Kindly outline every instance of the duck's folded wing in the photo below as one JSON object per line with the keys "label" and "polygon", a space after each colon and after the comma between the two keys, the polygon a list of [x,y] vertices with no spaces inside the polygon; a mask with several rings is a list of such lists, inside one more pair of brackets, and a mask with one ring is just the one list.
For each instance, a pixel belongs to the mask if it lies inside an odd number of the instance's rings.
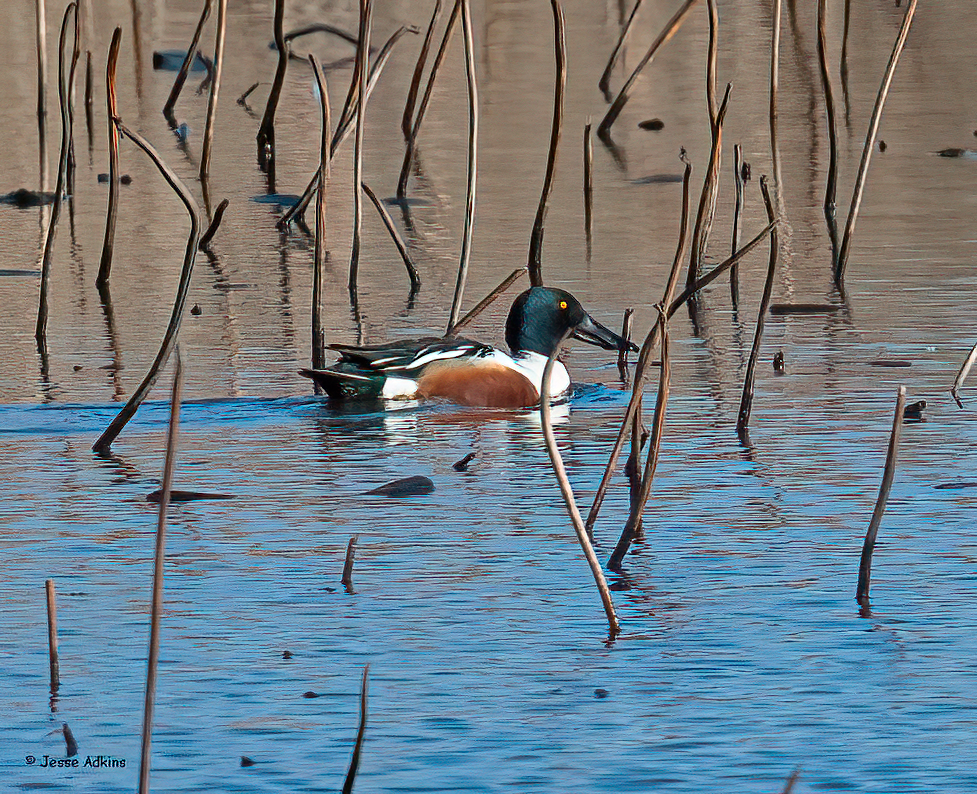
{"label": "duck's folded wing", "polygon": [[340,353],[340,362],[350,362],[371,371],[410,373],[418,371],[434,361],[475,356],[491,352],[492,347],[467,339],[430,337],[421,339],[415,339],[381,345],[360,347],[335,344],[328,347]]}

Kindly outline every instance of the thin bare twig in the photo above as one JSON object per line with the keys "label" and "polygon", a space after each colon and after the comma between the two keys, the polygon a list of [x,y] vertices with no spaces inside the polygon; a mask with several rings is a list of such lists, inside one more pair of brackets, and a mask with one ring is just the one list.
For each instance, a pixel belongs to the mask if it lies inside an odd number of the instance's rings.
{"label": "thin bare twig", "polygon": [[262,120],[257,135],[258,160],[261,168],[265,169],[275,159],[275,138],[274,119],[288,65],[289,55],[288,45],[284,37],[284,26],[285,0],[275,0],[274,31],[275,42],[278,49],[278,61],[275,75]]}
{"label": "thin bare twig", "polygon": [[200,238],[198,245],[198,250],[209,250],[210,245],[220,226],[225,212],[229,205],[229,200],[225,198],[218,205],[215,209],[213,219],[205,232]]}
{"label": "thin bare twig", "polygon": [[360,18],[357,55],[358,93],[359,99],[354,138],[353,173],[353,188],[354,194],[353,211],[353,231],[348,278],[348,288],[352,302],[356,303],[357,281],[361,241],[362,213],[362,200],[360,186],[362,182],[362,157],[365,119],[367,102],[367,79],[372,7],[371,0],[360,0]]}
{"label": "thin bare twig", "polygon": [[47,27],[45,0],[35,0],[35,20],[37,75],[37,114],[39,150],[40,191],[47,191],[49,176],[48,172],[46,123],[47,117],[47,39],[46,35]]}
{"label": "thin bare twig", "polygon": [[885,511],[889,494],[894,478],[900,437],[905,407],[906,391],[904,386],[899,386],[882,481],[878,497],[864,541],[861,555],[856,593],[856,601],[863,607],[868,606],[869,602],[872,558],[881,521]]}
{"label": "thin bare twig", "polygon": [[322,323],[322,290],[324,278],[326,231],[325,223],[327,186],[329,181],[331,161],[329,151],[331,136],[331,111],[326,79],[314,55],[309,53],[309,60],[312,66],[318,88],[321,122],[319,174],[323,175],[317,195],[315,225],[314,261],[312,295],[312,343],[311,360],[313,369],[319,369],[325,366],[325,344]]}
{"label": "thin bare twig", "polygon": [[515,270],[453,326],[449,330],[445,336],[454,335],[460,330],[467,326],[513,284],[529,271],[526,267],[520,267]]}
{"label": "thin bare twig", "polygon": [[49,653],[49,668],[50,690],[52,694],[56,693],[60,685],[60,677],[57,622],[57,610],[55,584],[53,579],[47,579],[45,583],[46,594]]}
{"label": "thin bare twig", "polygon": [[950,393],[960,409],[964,407],[959,395],[959,391],[968,375],[977,357],[977,344],[975,344],[962,365],[956,377]]}
{"label": "thin bare twig", "polygon": [[400,234],[393,220],[382,201],[378,198],[372,189],[364,182],[361,186],[373,204],[381,218],[405,265],[411,284],[410,291],[412,295],[419,291],[421,284],[420,279],[407,247]]}
{"label": "thin bare twig", "polygon": [[837,129],[833,91],[826,52],[826,0],[818,0],[818,25],[817,46],[819,66],[824,94],[829,146],[829,161],[826,179],[823,209],[832,250],[832,273],[836,269],[839,250],[838,232],[836,214],[837,172]]}
{"label": "thin bare twig", "polygon": [[121,42],[122,28],[116,26],[110,46],[106,66],[109,167],[109,187],[105,229],[99,269],[96,284],[100,287],[108,283],[114,251],[114,243],[120,187],[119,160],[119,134],[115,124],[117,114],[116,75],[118,58]]}
{"label": "thin bare twig", "polygon": [[348,771],[343,785],[342,794],[352,794],[356,775],[358,770],[368,712],[367,705],[368,681],[369,665],[366,665],[363,672],[360,696],[360,717],[357,735]]}
{"label": "thin bare twig", "polygon": [[173,114],[173,110],[178,100],[198,50],[199,42],[205,24],[211,12],[212,0],[205,0],[203,9],[185,58],[177,75],[167,101],[162,111],[164,116],[171,124],[175,126],[175,118]]}
{"label": "thin bare twig", "polygon": [[433,38],[434,30],[442,9],[442,0],[436,0],[431,19],[420,50],[413,74],[406,101],[401,126],[405,141],[410,141],[415,106],[424,68]]}
{"label": "thin bare twig", "polygon": [[593,143],[591,118],[589,118],[584,128],[583,147],[583,164],[584,168],[583,185],[585,231],[588,257],[588,261],[592,250],[593,230]]}
{"label": "thin bare twig", "polygon": [[355,552],[358,540],[358,536],[354,535],[349,539],[346,551],[342,576],[341,583],[348,593],[352,593],[353,584],[352,575],[355,558]]}
{"label": "thin bare twig", "polygon": [[598,82],[598,86],[604,96],[606,102],[610,102],[612,98],[609,87],[611,74],[628,39],[632,30],[632,26],[643,0],[635,0],[635,3],[629,16],[622,30],[617,43],[611,54],[607,64]]}
{"label": "thin bare twig", "polygon": [[[741,144],[735,144],[734,149],[734,174],[735,196],[732,229],[731,253],[735,253],[739,247],[742,231],[742,215],[744,200],[743,157]],[[738,307],[739,290],[738,267],[734,266],[730,271],[730,287],[732,307],[735,311]]]}
{"label": "thin bare twig", "polygon": [[206,181],[209,176],[209,172],[212,148],[214,123],[222,73],[226,25],[227,0],[218,0],[218,13],[216,27],[215,49],[213,73],[210,88],[199,172],[201,181]]}

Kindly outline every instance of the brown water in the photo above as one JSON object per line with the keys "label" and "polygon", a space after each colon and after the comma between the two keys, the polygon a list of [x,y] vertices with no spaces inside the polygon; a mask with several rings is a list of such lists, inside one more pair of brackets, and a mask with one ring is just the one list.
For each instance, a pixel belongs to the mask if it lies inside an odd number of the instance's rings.
{"label": "brown water", "polygon": [[[256,80],[250,107],[260,116],[274,67],[270,3],[231,3],[210,193],[232,201],[210,259],[199,257],[180,339],[187,375],[177,487],[235,494],[235,499],[172,506],[153,776],[157,791],[304,791],[340,788],[355,733],[360,669],[371,663],[370,719],[358,787],[376,791],[779,791],[795,766],[802,770],[794,791],[975,791],[974,493],[975,469],[970,412],[956,409],[946,392],[977,331],[975,161],[936,157],[941,148],[974,146],[974,17],[965,3],[921,3],[884,114],[846,279],[847,303],[835,315],[768,317],[748,449],[733,430],[767,257],[763,248],[741,267],[741,309],[733,312],[724,279],[704,296],[697,335],[684,314],[673,323],[673,384],[661,464],[647,516],[647,539],[612,583],[626,636],[607,647],[602,612],[561,503],[535,417],[430,405],[401,411],[335,410],[315,399],[297,370],[309,362],[312,243],[299,230],[278,234],[279,207],[250,200],[270,189],[254,158],[258,120],[235,101]],[[141,154],[124,142],[121,167],[134,181],[122,189],[109,328],[95,285],[107,191],[103,86],[97,79],[92,149],[80,111],[74,137],[79,165],[73,221],[64,213],[53,269],[49,377],[43,379],[33,337],[43,213],[1,205],[0,444],[5,497],[0,512],[0,749],[0,788],[130,792],[137,776],[155,509],[143,497],[159,486],[169,375],[114,446],[116,461],[93,458],[89,447],[142,377],[156,352],[176,287],[187,225],[184,209]],[[544,278],[575,293],[597,318],[612,326],[631,305],[642,336],[653,320],[678,230],[681,184],[644,178],[680,175],[679,147],[686,146],[700,181],[710,149],[704,88],[707,23],[703,5],[654,59],[613,131],[625,167],[595,143],[595,238],[587,258],[581,190],[583,125],[607,108],[595,84],[617,37],[622,13],[616,3],[567,2],[567,117],[544,245]],[[343,146],[330,181],[326,338],[341,343],[440,333],[451,307],[464,207],[467,113],[460,38],[454,42],[423,131],[411,243],[424,286],[412,305],[403,266],[371,207],[366,207],[358,325],[345,292],[351,218],[351,145]],[[553,76],[550,4],[516,0],[474,7],[481,117],[477,219],[467,306],[524,262],[548,146]],[[828,150],[815,54],[814,2],[784,4],[779,127],[787,227],[773,302],[842,302],[833,289],[821,203]],[[83,3],[98,76],[114,25],[123,27],[119,114],[150,139],[201,199],[196,173],[207,102],[193,75],[176,113],[192,130],[186,155],[160,115],[174,74],[152,71],[152,51],[185,48],[197,19],[198,2]],[[727,255],[732,213],[732,144],[741,142],[755,178],[748,184],[744,238],[766,222],[755,177],[772,171],[767,116],[771,4],[721,2],[719,83],[733,82],[711,261]],[[606,353],[577,344],[568,359],[578,390],[557,432],[574,486],[584,503],[593,494],[627,397]],[[8,55],[1,95],[0,193],[38,185],[32,4],[13,1],[0,9],[0,45]],[[873,101],[904,10],[888,2],[852,4],[847,119],[839,74],[840,213],[844,216]],[[421,37],[400,42],[368,107],[364,177],[380,195],[392,195],[404,150],[399,118]],[[925,422],[905,426],[899,468],[875,558],[872,618],[860,618],[853,597],[858,551],[878,488],[897,385],[928,404]],[[292,61],[279,114],[277,192],[300,193],[318,158],[318,110],[307,65]],[[58,580],[63,684],[53,713],[47,689],[43,580]],[[64,755],[61,721],[70,723],[81,754],[126,759],[126,769],[34,770],[24,758]],[[616,89],[675,8],[648,2],[612,84]],[[287,29],[322,20],[355,32],[357,4],[288,3]],[[605,560],[627,513],[627,487],[617,478],[597,526],[598,554]],[[375,10],[375,41],[404,24],[427,25],[430,3],[383,3]],[[362,495],[374,486],[413,473],[432,477],[435,493],[403,502]],[[349,56],[353,48],[321,35],[295,44],[326,62]],[[499,300],[470,334],[498,344],[509,298]],[[354,595],[343,594],[339,581],[346,541],[359,534]],[[843,3],[829,2],[830,58],[838,65]],[[339,111],[351,70],[328,72],[333,114]],[[59,143],[56,102],[50,102],[48,150],[53,172]],[[51,4],[48,31],[52,71],[61,4]],[[479,453],[467,474],[450,467],[470,450]],[[776,376],[769,361],[782,349],[788,374]],[[880,359],[911,361],[908,369],[871,366]],[[663,119],[660,133],[638,129],[639,120]]]}

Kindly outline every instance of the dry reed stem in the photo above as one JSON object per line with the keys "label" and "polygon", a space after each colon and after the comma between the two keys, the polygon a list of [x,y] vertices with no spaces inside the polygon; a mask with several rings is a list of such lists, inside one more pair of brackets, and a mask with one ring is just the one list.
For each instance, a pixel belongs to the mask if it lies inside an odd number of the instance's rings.
{"label": "dry reed stem", "polygon": [[711,127],[715,129],[718,119],[717,92],[718,31],[719,19],[715,0],[707,0],[707,8],[709,23],[709,33],[707,57],[706,91],[707,105]]}
{"label": "dry reed stem", "polygon": [[711,125],[712,133],[712,143],[709,162],[700,197],[691,243],[690,262],[687,277],[687,285],[691,285],[699,275],[705,253],[718,199],[718,187],[722,155],[722,131],[732,84],[727,84],[723,100]]}
{"label": "dry reed stem", "polygon": [[49,178],[47,155],[46,135],[47,103],[47,58],[46,15],[45,0],[35,0],[35,26],[37,73],[37,123],[38,121],[40,190],[47,191]]}
{"label": "dry reed stem", "polygon": [[860,561],[856,595],[856,601],[863,607],[868,606],[869,602],[872,558],[880,525],[894,478],[899,444],[905,409],[906,391],[904,386],[899,386],[882,481],[867,533],[864,540]]}
{"label": "dry reed stem", "polygon": [[156,536],[151,611],[150,637],[145,695],[139,780],[139,794],[149,794],[152,732],[160,640],[160,627],[163,604],[163,588],[166,529],[166,518],[173,478],[179,424],[180,404],[182,389],[182,365],[178,347],[175,356],[175,368],[170,407],[170,415],[162,486],[160,494]]}
{"label": "dry reed stem", "polygon": [[[638,415],[646,369],[652,353],[659,323],[655,323],[643,343],[636,362],[633,378],[632,395],[614,447],[591,506],[586,523],[586,531],[590,537],[602,503],[631,422]],[[667,305],[671,300],[678,281],[687,250],[690,208],[690,193],[692,166],[683,149],[681,155],[684,164],[682,208],[678,243],[664,293],[663,304]]]}
{"label": "dry reed stem", "polygon": [[362,161],[365,119],[367,103],[367,81],[369,48],[371,28],[371,0],[360,0],[360,17],[357,54],[358,95],[359,99],[355,125],[353,163],[353,228],[348,277],[348,286],[351,302],[356,302],[357,283],[361,240],[362,218],[362,199],[360,187],[362,183]]}
{"label": "dry reed stem", "polygon": [[542,376],[540,400],[541,423],[547,450],[568,512],[576,534],[593,576],[606,614],[611,638],[616,637],[621,631],[609,588],[578,509],[555,438],[552,424],[550,400],[550,384],[553,366],[559,352],[569,334],[566,332],[549,357]]}
{"label": "dry reed stem", "polygon": [[435,81],[445,57],[449,42],[461,10],[461,0],[455,0],[444,31],[441,42],[429,75],[425,90],[413,121],[410,134],[406,146],[404,159],[398,181],[396,194],[398,199],[403,200],[406,195],[407,185],[415,155],[417,140],[423,120],[433,92]]}
{"label": "dry reed stem", "polygon": [[[742,395],[738,413],[737,431],[742,437],[747,431],[751,414],[755,382],[755,371],[759,356],[761,341],[766,317],[772,294],[779,251],[779,241],[776,228],[770,231],[770,252],[768,270],[760,304],[754,338],[746,370]],[[760,186],[769,223],[774,222],[775,215],[765,176],[760,177]]]}
{"label": "dry reed stem", "polygon": [[470,259],[474,224],[476,190],[478,127],[478,96],[470,5],[469,0],[459,0],[461,7],[462,28],[464,37],[469,117],[466,207],[459,267],[453,300],[446,329],[446,333],[456,326],[460,316],[462,300],[466,283]]}
{"label": "dry reed stem", "polygon": [[842,42],[840,65],[840,74],[845,106],[845,113],[846,125],[850,126],[850,97],[848,87],[848,45],[850,26],[850,22],[851,0],[845,0]]}
{"label": "dry reed stem", "polygon": [[145,377],[114,419],[93,445],[93,451],[100,453],[106,452],[151,390],[175,346],[186,302],[199,239],[200,221],[199,209],[190,192],[173,171],[163,162],[154,148],[141,136],[126,127],[118,118],[116,122],[121,134],[127,137],[148,155],[161,174],[183,203],[189,215],[190,227],[180,279],[170,319],[157,354]]}
{"label": "dry reed stem", "polygon": [[92,163],[93,133],[94,122],[93,107],[93,75],[92,54],[90,50],[86,50],[86,57],[85,82],[85,92],[84,99],[90,166]]}
{"label": "dry reed stem", "polygon": [[373,204],[381,218],[405,265],[411,284],[410,292],[412,296],[419,291],[421,284],[420,279],[407,247],[400,234],[392,218],[383,203],[365,182],[360,185]]}
{"label": "dry reed stem", "polygon": [[609,136],[609,130],[620,114],[630,97],[630,91],[641,72],[653,58],[659,48],[674,35],[697,0],[684,0],[682,5],[652,44],[649,49],[631,74],[620,91],[598,127],[598,136],[605,141]]}
{"label": "dry reed stem", "polygon": [[352,576],[355,558],[355,552],[358,540],[358,536],[354,535],[349,539],[346,551],[341,582],[348,592],[352,592],[353,583]]}
{"label": "dry reed stem", "polygon": [[554,103],[549,150],[543,186],[531,235],[528,258],[530,282],[532,286],[542,286],[541,259],[545,220],[555,172],[564,111],[564,100],[566,81],[566,50],[564,14],[558,0],[550,0],[554,19],[554,47],[556,64],[554,94]]}
{"label": "dry reed stem", "polygon": [[172,87],[171,91],[162,112],[164,116],[175,127],[175,118],[172,112],[179,98],[198,50],[200,37],[211,12],[213,0],[205,0],[203,9],[186,55]]}
{"label": "dry reed stem", "polygon": [[[622,323],[621,337],[630,342],[633,325],[634,308],[628,306],[625,310]],[[618,365],[622,380],[627,377],[628,367],[628,350],[626,347],[619,350],[618,357]]]}
{"label": "dry reed stem", "polygon": [[800,769],[798,766],[791,774],[785,784],[782,794],[791,794],[794,786],[800,774]]}
{"label": "dry reed stem", "polygon": [[977,344],[975,344],[962,365],[956,377],[950,392],[952,396],[959,408],[963,408],[963,404],[960,398],[959,391],[968,375],[977,357]]}
{"label": "dry reed stem", "polygon": [[122,34],[121,27],[115,27],[108,54],[106,67],[108,139],[109,165],[109,183],[105,229],[98,273],[95,284],[100,287],[107,284],[109,279],[114,251],[114,244],[120,188],[119,159],[119,134],[115,124],[117,114],[116,74]]}
{"label": "dry reed stem", "polygon": [[401,124],[403,134],[406,142],[410,140],[413,119],[417,96],[423,76],[423,71],[433,38],[434,30],[442,9],[442,0],[436,0],[433,12],[418,57],[413,74],[406,101]]}
{"label": "dry reed stem", "polygon": [[331,111],[326,79],[314,55],[307,56],[312,66],[318,88],[321,124],[319,174],[325,176],[321,180],[322,187],[317,191],[313,271],[311,328],[312,340],[311,361],[313,369],[322,369],[325,365],[325,344],[322,323],[322,295],[324,278],[326,235],[326,198],[331,162],[329,151],[331,136]]}
{"label": "dry reed stem", "polygon": [[[649,450],[648,455],[636,497],[632,501],[630,514],[619,540],[607,564],[610,570],[619,570],[623,561],[639,531],[644,511],[651,492],[652,485],[659,458],[667,404],[670,388],[670,372],[669,339],[667,318],[663,304],[658,304],[659,318],[658,323],[662,362]],[[644,344],[650,347],[654,345],[654,338],[650,333]]]}
{"label": "dry reed stem", "polygon": [[47,618],[49,653],[49,672],[50,688],[52,695],[56,693],[60,685],[60,676],[58,642],[57,621],[57,610],[55,584],[53,579],[47,579],[45,583],[47,611]]}
{"label": "dry reed stem", "polygon": [[598,86],[604,96],[606,102],[610,102],[612,98],[609,87],[611,74],[628,39],[632,30],[632,26],[643,0],[635,0],[635,3],[629,16],[622,30],[617,43],[611,54],[607,64],[598,82]]}
{"label": "dry reed stem", "polygon": [[522,276],[528,272],[527,267],[520,267],[515,270],[453,326],[448,331],[445,336],[453,335],[468,325]]}
{"label": "dry reed stem", "polygon": [[782,7],[782,0],[773,0],[772,13],[771,57],[769,91],[769,121],[773,174],[775,190],[778,197],[778,208],[783,209],[779,202],[783,194],[779,142],[777,130],[778,122],[779,72]]}
{"label": "dry reed stem", "polygon": [[342,794],[351,794],[359,765],[368,712],[367,702],[369,663],[364,668],[361,685],[360,700],[360,712],[358,729],[356,739],[347,774],[343,785]]}
{"label": "dry reed stem", "polygon": [[590,117],[584,127],[583,150],[583,188],[585,231],[588,256],[588,260],[592,249],[593,231],[593,148],[592,125]]}
{"label": "dry reed stem", "polygon": [[206,181],[209,175],[213,138],[213,131],[222,72],[226,30],[227,0],[218,0],[218,11],[216,27],[214,66],[210,89],[199,173],[201,181]]}
{"label": "dry reed stem", "polygon": [[832,273],[837,266],[839,246],[836,212],[837,174],[837,128],[834,99],[826,51],[826,0],[818,0],[818,19],[817,42],[818,59],[824,96],[829,145],[829,161],[826,179],[823,209],[832,249]]}
{"label": "dry reed stem", "polygon": [[[744,201],[744,193],[745,183],[743,177],[743,160],[742,147],[739,143],[734,148],[734,175],[735,197],[732,228],[731,253],[735,253],[739,247],[742,231],[742,216]],[[739,290],[738,267],[733,266],[730,271],[730,287],[731,301],[734,311],[738,308]]]}
{"label": "dry reed stem", "polygon": [[910,0],[881,84],[873,110],[855,182],[849,211],[839,252],[835,273],[835,284],[842,284],[851,246],[851,239],[855,226],[863,194],[868,169],[874,148],[883,109],[900,56],[905,44],[917,5],[917,0]]}
{"label": "dry reed stem", "polygon": [[[52,259],[58,224],[64,199],[68,175],[68,165],[72,134],[72,114],[69,97],[71,84],[73,84],[79,49],[77,14],[78,4],[73,1],[65,7],[59,38],[58,63],[58,82],[62,137],[56,188],[42,256],[38,311],[35,329],[35,336],[39,349],[46,349],[46,330],[49,312],[48,297]],[[65,65],[65,46],[69,19],[74,20],[74,45],[66,86]]]}
{"label": "dry reed stem", "polygon": [[214,212],[213,219],[205,232],[200,238],[198,245],[198,250],[204,251],[208,250],[213,239],[220,227],[225,212],[229,204],[229,200],[225,198],[219,203]]}
{"label": "dry reed stem", "polygon": [[269,162],[273,162],[275,155],[275,140],[274,119],[281,93],[287,69],[289,57],[288,46],[284,38],[284,26],[285,0],[275,0],[274,29],[274,37],[278,52],[278,61],[274,78],[260,126],[256,137],[259,164],[262,169],[266,168]]}

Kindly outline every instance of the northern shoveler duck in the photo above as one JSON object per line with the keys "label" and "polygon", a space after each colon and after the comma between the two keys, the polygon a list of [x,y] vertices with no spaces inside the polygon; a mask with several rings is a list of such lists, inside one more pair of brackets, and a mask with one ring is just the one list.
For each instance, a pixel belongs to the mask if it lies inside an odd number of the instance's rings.
{"label": "northern shoveler duck", "polygon": [[[594,320],[570,293],[554,288],[534,287],[516,297],[507,319],[505,337],[512,354],[478,342],[458,337],[413,339],[373,346],[329,345],[341,355],[337,364],[322,370],[303,369],[299,373],[312,379],[333,399],[396,399],[441,398],[468,406],[506,408],[526,408],[539,404],[543,371],[549,357],[568,331],[575,338],[609,350],[638,350],[636,346]],[[564,394],[570,387],[569,375],[563,363],[556,361],[551,376],[550,392],[554,397]]]}

